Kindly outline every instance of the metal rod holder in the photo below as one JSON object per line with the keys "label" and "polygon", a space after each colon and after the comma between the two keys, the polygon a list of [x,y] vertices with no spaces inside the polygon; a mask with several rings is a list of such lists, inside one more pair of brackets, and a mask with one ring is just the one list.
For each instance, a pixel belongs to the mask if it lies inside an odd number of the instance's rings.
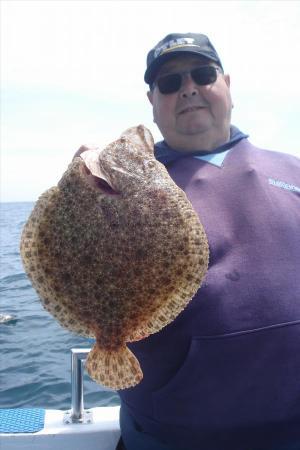
{"label": "metal rod holder", "polygon": [[87,356],[91,349],[78,349],[74,348],[76,349],[71,349],[71,402],[70,421],[73,423],[80,422],[81,424],[84,420],[84,408],[83,385],[83,370],[84,372],[83,364],[85,361]]}
{"label": "metal rod holder", "polygon": [[[92,410],[84,410],[83,380],[83,375],[84,369],[83,364],[86,360],[88,354],[91,350],[91,348],[85,348],[79,349],[75,348],[71,350],[71,409],[65,412],[63,419],[64,424],[85,423],[92,423],[93,421]],[[102,386],[102,391],[114,392],[115,391],[109,388]]]}

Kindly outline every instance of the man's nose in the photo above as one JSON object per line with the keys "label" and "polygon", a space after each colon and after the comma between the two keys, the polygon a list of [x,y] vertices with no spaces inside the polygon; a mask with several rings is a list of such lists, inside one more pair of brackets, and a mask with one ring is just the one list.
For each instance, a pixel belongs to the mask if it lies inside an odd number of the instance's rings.
{"label": "man's nose", "polygon": [[199,94],[199,90],[198,86],[192,78],[190,73],[184,73],[186,74],[182,75],[183,79],[182,80],[182,84],[180,90],[180,96],[183,98],[187,98],[191,96],[194,96]]}

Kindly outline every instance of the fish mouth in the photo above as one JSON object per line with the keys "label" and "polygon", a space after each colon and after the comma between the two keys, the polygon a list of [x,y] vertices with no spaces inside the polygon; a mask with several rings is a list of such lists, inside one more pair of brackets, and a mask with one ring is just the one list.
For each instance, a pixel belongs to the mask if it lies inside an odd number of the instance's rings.
{"label": "fish mouth", "polygon": [[80,154],[80,158],[81,158],[83,162],[82,169],[82,174],[85,178],[87,182],[92,188],[97,190],[103,194],[113,196],[121,194],[114,189],[105,175],[101,169],[99,163],[99,151],[95,150],[88,150]]}

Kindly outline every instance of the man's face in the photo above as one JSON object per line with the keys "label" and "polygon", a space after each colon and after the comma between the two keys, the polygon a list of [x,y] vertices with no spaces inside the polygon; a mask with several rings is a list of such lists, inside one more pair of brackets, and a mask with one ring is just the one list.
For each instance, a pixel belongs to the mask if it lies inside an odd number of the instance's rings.
{"label": "man's face", "polygon": [[[177,92],[165,95],[161,93],[156,85],[152,91],[148,92],[148,97],[153,107],[154,120],[159,128],[165,140],[172,148],[189,151],[202,150],[211,150],[229,140],[230,121],[232,105],[229,87],[230,83],[229,76],[218,72],[217,80],[212,84],[201,86],[196,83],[188,73],[183,75],[181,87]],[[158,73],[156,79],[163,75],[180,72],[184,72],[203,65],[214,64],[201,56],[183,55],[175,57],[163,64]]]}

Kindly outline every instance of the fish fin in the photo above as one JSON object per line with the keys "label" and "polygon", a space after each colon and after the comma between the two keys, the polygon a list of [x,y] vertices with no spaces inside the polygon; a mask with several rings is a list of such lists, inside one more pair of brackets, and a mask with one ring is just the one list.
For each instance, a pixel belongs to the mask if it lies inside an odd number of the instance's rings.
{"label": "fish fin", "polygon": [[151,326],[151,320],[149,320],[144,326],[143,328],[140,327],[136,330],[135,330],[127,337],[126,342],[133,342],[141,340],[147,337],[151,334],[152,334],[159,330],[153,331],[153,329]]}
{"label": "fish fin", "polygon": [[72,332],[82,336],[94,338],[95,336],[90,326],[82,321],[78,321],[77,316],[65,306],[63,306],[64,302],[62,297],[53,293],[49,287],[49,282],[46,283],[47,277],[44,269],[45,265],[41,255],[39,254],[41,245],[41,239],[39,235],[41,226],[45,216],[49,215],[47,212],[51,206],[55,206],[58,201],[59,189],[55,186],[46,191],[40,196],[25,225],[22,231],[20,245],[20,252],[22,261],[25,271],[38,295],[44,308],[65,328]]}
{"label": "fish fin", "polygon": [[138,361],[131,351],[125,345],[114,350],[108,350],[101,347],[96,343],[87,357],[86,366],[87,371],[91,378],[98,383],[115,390],[118,390],[132,387],[139,383],[143,379],[143,374]]}
{"label": "fish fin", "polygon": [[[204,231],[199,224],[198,218],[193,214],[192,216],[189,208],[186,208],[183,202],[182,209],[191,227],[191,231],[188,243],[186,259],[187,269],[184,269],[184,276],[181,275],[181,279],[178,285],[173,288],[167,295],[158,293],[157,296],[159,299],[158,306],[154,312],[142,323],[126,338],[126,342],[133,342],[143,339],[152,334],[156,333],[176,319],[179,314],[184,310],[201,286],[207,272],[209,261],[209,245]],[[178,199],[183,201],[183,196]]]}
{"label": "fish fin", "polygon": [[[126,339],[127,342],[134,342],[145,338],[159,331],[167,325],[174,321],[179,314],[184,310],[192,298],[194,293],[201,285],[201,280],[198,272],[192,281],[190,279],[190,285],[178,288],[168,300],[162,301],[160,307],[153,313],[152,313],[150,318],[145,322]],[[200,274],[202,279],[204,277]],[[206,267],[204,269],[206,272]]]}
{"label": "fish fin", "polygon": [[136,330],[134,330],[126,340],[128,342],[133,342],[138,341],[147,337],[152,334],[159,332],[161,330],[167,325],[174,321],[175,319],[182,311],[188,304],[189,300],[182,301],[182,297],[178,296],[171,299],[162,306],[154,313],[152,313],[151,317]]}

